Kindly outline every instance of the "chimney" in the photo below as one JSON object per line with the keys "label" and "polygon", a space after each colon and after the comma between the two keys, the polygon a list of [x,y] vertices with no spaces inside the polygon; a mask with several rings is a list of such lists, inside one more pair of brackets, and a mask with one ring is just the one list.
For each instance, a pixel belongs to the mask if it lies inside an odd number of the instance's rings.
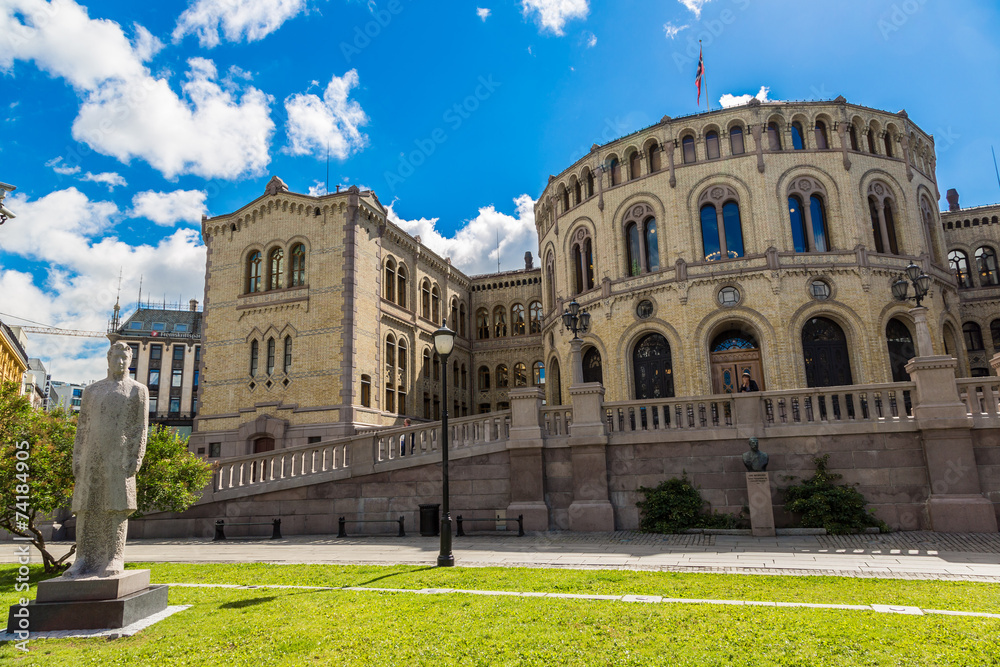
{"label": "chimney", "polygon": [[525,266],[525,270],[533,270],[533,262],[532,253],[529,251],[527,251],[524,256]]}
{"label": "chimney", "polygon": [[946,197],[949,204],[949,211],[957,211],[961,210],[959,203],[959,194],[957,189],[952,188],[947,191]]}
{"label": "chimney", "polygon": [[197,310],[198,305],[198,301],[195,299],[191,299],[189,302],[189,310],[192,312],[196,312]]}

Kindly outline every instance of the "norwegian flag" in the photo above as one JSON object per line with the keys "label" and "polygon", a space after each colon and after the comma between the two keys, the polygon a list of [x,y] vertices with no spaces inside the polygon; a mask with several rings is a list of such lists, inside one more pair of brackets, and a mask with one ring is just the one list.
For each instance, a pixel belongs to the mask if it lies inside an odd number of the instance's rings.
{"label": "norwegian flag", "polygon": [[696,78],[697,100],[698,105],[700,105],[700,96],[702,88],[702,80],[704,73],[704,65],[701,47],[699,50],[699,60]]}

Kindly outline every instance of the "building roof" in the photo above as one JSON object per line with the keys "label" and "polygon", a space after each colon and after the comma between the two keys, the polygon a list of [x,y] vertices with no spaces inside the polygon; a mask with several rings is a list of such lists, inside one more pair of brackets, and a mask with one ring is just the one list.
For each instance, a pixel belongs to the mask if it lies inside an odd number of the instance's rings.
{"label": "building roof", "polygon": [[190,338],[199,339],[201,335],[202,312],[198,311],[147,307],[139,307],[122,325],[116,332],[121,337],[151,337]]}
{"label": "building roof", "polygon": [[20,357],[26,368],[28,365],[28,357],[23,347],[14,333],[9,326],[2,322],[0,322],[0,335],[1,335],[8,340],[12,348]]}

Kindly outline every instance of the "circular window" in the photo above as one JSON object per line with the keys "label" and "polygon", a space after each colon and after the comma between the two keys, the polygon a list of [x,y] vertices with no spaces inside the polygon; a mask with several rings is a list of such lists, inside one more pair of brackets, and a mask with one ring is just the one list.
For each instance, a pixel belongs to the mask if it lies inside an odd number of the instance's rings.
{"label": "circular window", "polygon": [[636,313],[639,318],[644,319],[651,317],[653,313],[654,309],[652,302],[648,300],[641,300],[636,307]]}
{"label": "circular window", "polygon": [[813,280],[810,284],[810,293],[812,297],[818,300],[825,300],[829,298],[831,294],[831,289],[829,284],[822,280]]}
{"label": "circular window", "polygon": [[731,286],[727,286],[718,291],[718,302],[723,306],[735,306],[741,301],[741,295],[738,289]]}

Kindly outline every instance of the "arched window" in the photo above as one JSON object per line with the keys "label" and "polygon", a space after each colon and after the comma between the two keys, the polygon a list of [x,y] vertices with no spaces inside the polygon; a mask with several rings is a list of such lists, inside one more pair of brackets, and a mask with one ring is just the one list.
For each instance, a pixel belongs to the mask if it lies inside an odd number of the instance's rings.
{"label": "arched window", "polygon": [[645,258],[646,267],[648,271],[658,271],[660,267],[659,264],[659,258],[657,234],[656,222],[655,218],[649,218],[644,222]]}
{"label": "arched window", "polygon": [[609,163],[610,179],[610,185],[615,186],[621,183],[621,166],[617,157],[613,157]]}
{"label": "arched window", "polygon": [[583,378],[584,382],[592,382],[603,383],[603,376],[602,361],[600,353],[598,349],[594,347],[589,347],[582,357],[583,373]]}
{"label": "arched window", "polygon": [[430,379],[432,371],[432,367],[431,354],[429,349],[425,349],[422,356],[423,362],[423,377],[426,379]]}
{"label": "arched window", "polygon": [[980,286],[993,286],[998,284],[998,275],[997,258],[996,253],[992,247],[986,246],[982,246],[976,250],[975,254]]}
{"label": "arched window", "polygon": [[629,174],[630,180],[638,178],[641,174],[640,173],[641,158],[637,151],[630,154],[629,159]]}
{"label": "arched window", "polygon": [[1000,319],[996,319],[991,322],[990,326],[990,330],[994,352],[1000,351]]}
{"label": "arched window", "polygon": [[885,155],[890,158],[893,157],[892,142],[893,138],[889,131],[885,132],[883,137],[884,141]]}
{"label": "arched window", "polygon": [[459,322],[458,303],[457,298],[453,298],[451,303],[450,314],[450,328],[457,334],[459,330]]}
{"label": "arched window", "polygon": [[824,196],[825,190],[819,182],[809,178],[803,178],[795,181],[789,189],[790,195],[788,201],[794,248],[796,252],[824,252],[830,249],[826,218]]}
{"label": "arched window", "polygon": [[399,337],[397,345],[397,369],[398,381],[401,390],[407,384],[408,354],[406,339]]}
{"label": "arched window", "polygon": [[441,369],[440,357],[436,351],[434,351],[432,357],[432,361],[433,379],[436,383],[440,381]]}
{"label": "arched window", "polygon": [[554,309],[556,304],[555,295],[555,277],[554,256],[552,252],[549,252],[546,260],[545,281],[545,290],[549,309]]}
{"label": "arched window", "polygon": [[494,308],[493,316],[494,328],[494,335],[496,338],[507,337],[506,309],[502,306],[498,306]]}
{"label": "arched window", "polygon": [[574,178],[573,184],[574,200],[574,204],[577,205],[581,203],[582,199],[582,190],[580,181]]}
{"label": "arched window", "polygon": [[540,361],[538,361],[533,364],[532,371],[532,386],[539,386],[545,383],[545,373],[544,364]]}
{"label": "arched window", "polygon": [[768,123],[767,128],[767,132],[770,151],[778,151],[782,150],[781,139],[781,133],[777,123],[773,121]]}
{"label": "arched window", "polygon": [[407,307],[407,274],[405,266],[400,263],[397,268],[397,303],[400,307],[405,308]]}
{"label": "arched window", "polygon": [[905,368],[907,363],[916,356],[912,336],[907,326],[898,319],[894,318],[889,320],[886,327],[886,337],[893,382],[905,382],[911,379]]}
{"label": "arched window", "polygon": [[821,120],[816,120],[814,131],[816,145],[816,149],[825,150],[829,148],[827,129],[825,122]]}
{"label": "arched window", "polygon": [[873,128],[868,128],[866,135],[868,148],[868,152],[874,154],[877,152],[875,146],[875,134]]}
{"label": "arched window", "polygon": [[436,324],[441,321],[440,306],[441,297],[440,294],[440,290],[437,284],[434,284],[431,290],[432,318],[431,316],[432,321]]}
{"label": "arched window", "polygon": [[802,344],[807,383],[808,387],[842,386],[853,384],[846,336],[838,324],[827,318],[817,317],[809,320],[802,329]]}
{"label": "arched window", "polygon": [[465,391],[468,387],[467,366],[463,363],[461,366],[460,374],[461,380],[461,389]]}
{"label": "arched window", "polygon": [[490,391],[490,372],[489,368],[485,366],[480,366],[477,373],[478,377],[478,390],[482,392]]}
{"label": "arched window", "polygon": [[270,272],[269,289],[273,290],[284,288],[284,250],[280,248],[276,248],[271,251],[269,258]]}
{"label": "arched window", "polygon": [[360,398],[362,407],[371,408],[371,377],[368,375],[361,375],[361,394]]}
{"label": "arched window", "polygon": [[963,336],[965,341],[966,349],[971,352],[984,350],[984,343],[980,326],[974,322],[967,322],[963,324]]}
{"label": "arched window", "polygon": [[504,364],[499,364],[495,370],[495,385],[497,389],[500,389],[509,387],[509,374],[508,367]]}
{"label": "arched window", "polygon": [[512,335],[515,336],[524,335],[526,332],[525,307],[521,304],[516,304],[511,307],[511,321]]}
{"label": "arched window", "polygon": [[514,365],[514,387],[523,387],[527,386],[527,366],[523,363],[519,362]]}
{"label": "arched window", "polygon": [[856,151],[860,151],[858,139],[857,130],[855,126],[852,123],[849,127],[849,136],[850,140],[851,150]]}
{"label": "arched window", "polygon": [[805,148],[804,137],[804,131],[801,122],[797,121],[793,121],[791,125],[791,130],[793,149],[796,150],[802,150]]}
{"label": "arched window", "polygon": [[262,253],[259,251],[255,251],[248,257],[247,280],[247,293],[255,293],[261,291],[262,270]]}
{"label": "arched window", "polygon": [[305,285],[306,273],[306,268],[305,245],[300,243],[292,247],[291,254],[291,267],[292,271],[291,282],[292,287],[302,286]]}
{"label": "arched window", "polygon": [[392,258],[388,258],[385,264],[384,293],[384,298],[391,302],[395,302],[396,284],[396,263]]}
{"label": "arched window", "polygon": [[939,247],[935,240],[936,236],[936,229],[934,209],[926,197],[921,197],[921,214],[923,222],[926,241],[928,245],[928,250],[932,257],[935,264],[941,264],[942,262],[939,252]]}
{"label": "arched window", "polygon": [[540,334],[542,331],[542,323],[543,313],[541,301],[532,301],[529,306],[529,334]]}
{"label": "arched window", "polygon": [[959,288],[971,288],[973,285],[969,268],[969,264],[968,257],[964,251],[956,250],[949,251],[949,264],[952,271],[956,275],[957,283]]}
{"label": "arched window", "polygon": [[878,253],[886,253],[899,254],[894,219],[894,202],[891,192],[887,186],[880,182],[873,182],[868,189],[868,201],[876,251]]}
{"label": "arched window", "polygon": [[717,131],[713,130],[707,133],[705,138],[706,144],[706,153],[708,159],[716,159],[720,157],[720,146],[719,135]]}
{"label": "arched window", "polygon": [[702,204],[700,210],[701,228],[705,260],[710,261],[742,257],[744,253],[744,246],[740,211],[735,191],[727,187],[716,186],[708,189],[701,197]]}
{"label": "arched window", "polygon": [[627,249],[628,275],[633,276],[638,276],[641,272],[641,250],[638,224],[633,222],[626,226]]}
{"label": "arched window", "polygon": [[421,284],[422,316],[426,319],[431,319],[430,296],[430,286],[429,281],[425,279]]}
{"label": "arched window", "polygon": [[595,182],[594,175],[592,171],[588,171],[586,177],[586,192],[588,199],[594,195],[595,186]]}
{"label": "arched window", "polygon": [[560,185],[560,197],[562,201],[563,205],[563,211],[565,212],[569,210],[570,206],[570,199],[569,192],[564,185]]}
{"label": "arched window", "polygon": [[268,339],[267,348],[267,355],[266,372],[269,376],[273,374],[275,366],[276,348],[275,340],[273,337]]}
{"label": "arched window", "polygon": [[648,169],[649,173],[657,173],[662,167],[662,149],[660,145],[654,141],[648,147]]}
{"label": "arched window", "polygon": [[682,137],[682,146],[683,162],[686,164],[694,163],[696,160],[696,153],[694,136],[689,134]]}
{"label": "arched window", "polygon": [[463,301],[459,306],[459,327],[458,332],[459,336],[464,338],[467,337],[467,324],[466,309]]}
{"label": "arched window", "polygon": [[674,396],[674,391],[672,375],[672,364],[670,347],[665,337],[658,333],[651,333],[642,338],[635,347],[632,357],[635,395],[635,399],[653,399],[668,398]]}
{"label": "arched window", "polygon": [[730,137],[731,155],[740,155],[745,153],[744,133],[742,127],[735,124],[729,131]]}
{"label": "arched window", "polygon": [[477,310],[476,318],[477,326],[477,338],[481,340],[489,339],[490,335],[490,329],[489,314],[486,308],[481,308]]}
{"label": "arched window", "polygon": [[292,340],[291,336],[286,336],[284,343],[283,367],[283,371],[286,375],[290,372],[292,361]]}
{"label": "arched window", "polygon": [[256,339],[251,341],[250,352],[250,361],[249,370],[251,377],[256,377],[258,372],[259,350],[259,343]]}
{"label": "arched window", "polygon": [[452,379],[453,385],[457,390],[460,386],[459,365],[457,360],[453,362],[452,375]]}
{"label": "arched window", "polygon": [[571,254],[573,266],[575,295],[594,288],[595,284],[595,274],[592,242],[586,230],[581,227],[575,234]]}

